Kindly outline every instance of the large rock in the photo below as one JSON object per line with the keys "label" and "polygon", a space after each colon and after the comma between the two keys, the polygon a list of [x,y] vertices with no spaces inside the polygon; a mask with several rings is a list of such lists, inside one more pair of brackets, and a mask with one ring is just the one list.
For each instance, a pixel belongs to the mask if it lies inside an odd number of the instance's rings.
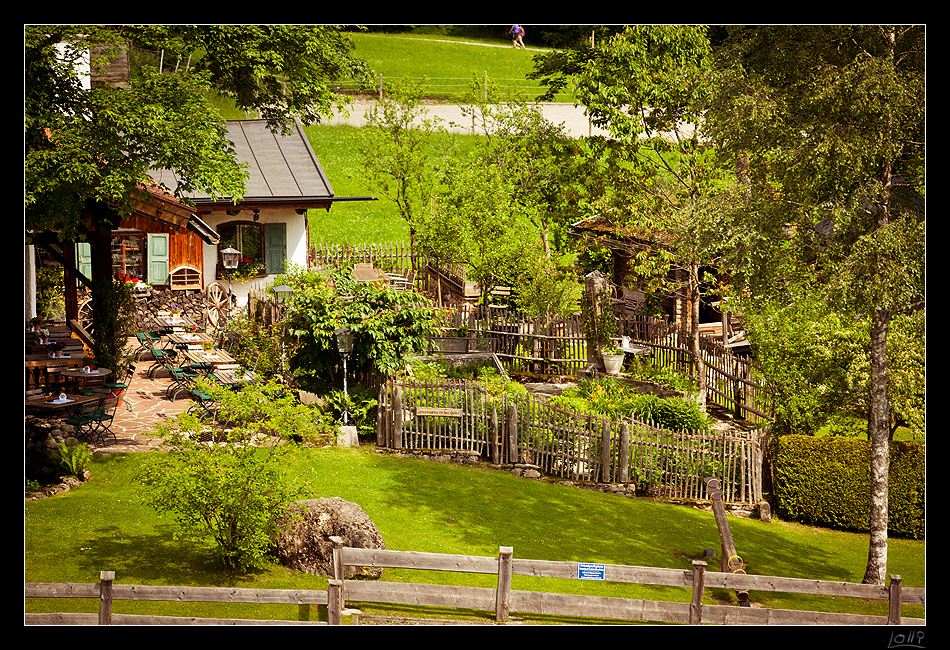
{"label": "large rock", "polygon": [[[337,497],[297,501],[292,506],[301,516],[289,518],[289,525],[282,528],[278,535],[276,553],[281,562],[295,570],[333,578],[333,543],[329,537],[336,536],[343,538],[345,547],[378,549],[386,549],[385,544],[380,533],[370,518],[360,506]],[[379,578],[382,573],[382,568],[358,567],[347,567],[345,578],[362,577]]]}

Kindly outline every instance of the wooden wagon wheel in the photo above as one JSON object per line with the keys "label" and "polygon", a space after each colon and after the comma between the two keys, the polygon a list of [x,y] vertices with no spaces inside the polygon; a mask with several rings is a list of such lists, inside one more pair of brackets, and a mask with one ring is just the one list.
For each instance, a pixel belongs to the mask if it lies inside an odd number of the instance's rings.
{"label": "wooden wagon wheel", "polygon": [[226,287],[219,282],[212,282],[206,287],[207,307],[208,318],[211,324],[216,328],[222,327],[227,321],[231,307],[229,293]]}
{"label": "wooden wagon wheel", "polygon": [[85,330],[92,333],[93,315],[93,311],[92,298],[88,298],[80,304],[78,311],[78,321]]}

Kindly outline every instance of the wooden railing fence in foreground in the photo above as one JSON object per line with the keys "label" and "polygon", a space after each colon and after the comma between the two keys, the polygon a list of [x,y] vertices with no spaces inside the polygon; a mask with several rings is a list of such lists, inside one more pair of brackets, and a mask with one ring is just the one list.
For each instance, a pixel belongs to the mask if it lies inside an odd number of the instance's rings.
{"label": "wooden railing fence in foreground", "polygon": [[[99,614],[26,613],[25,622],[32,625],[123,624],[320,624],[341,625],[345,602],[398,604],[495,612],[495,622],[508,622],[511,613],[688,624],[753,625],[925,625],[925,619],[901,617],[901,603],[925,605],[925,588],[902,588],[900,576],[891,575],[889,585],[884,586],[706,571],[706,562],[694,559],[692,570],[514,558],[512,547],[500,547],[498,557],[471,556],[342,547],[340,538],[335,538],[335,577],[329,580],[327,590],[276,590],[164,586],[116,585],[114,571],[102,571],[100,583],[78,584],[25,583],[25,598],[98,598]],[[113,614],[111,606],[115,600],[144,600],[236,603],[326,604],[328,621],[272,621]],[[811,594],[834,597],[888,600],[890,612],[885,616],[711,605],[701,602],[706,588]],[[515,575],[565,579],[595,580],[680,587],[690,590],[690,602],[670,602],[516,590],[510,588]],[[498,587],[486,588],[342,579],[345,566],[382,567],[498,575]]]}

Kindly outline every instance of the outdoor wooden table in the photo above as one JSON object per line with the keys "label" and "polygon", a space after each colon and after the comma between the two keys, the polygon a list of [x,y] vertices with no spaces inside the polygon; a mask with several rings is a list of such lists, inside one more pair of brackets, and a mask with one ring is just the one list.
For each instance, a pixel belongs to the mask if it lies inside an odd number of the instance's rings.
{"label": "outdoor wooden table", "polygon": [[214,371],[213,375],[218,382],[227,386],[236,387],[257,380],[257,374],[251,371],[238,371],[238,369],[223,369]]}
{"label": "outdoor wooden table", "polygon": [[64,371],[60,371],[60,375],[76,378],[89,378],[104,377],[109,375],[113,372],[111,369],[103,368],[97,369],[90,372],[83,372],[82,368],[71,369],[73,368]]}
{"label": "outdoor wooden table", "polygon": [[374,268],[354,268],[354,272],[357,282],[373,282],[380,281],[384,282],[388,281],[387,275],[380,269]]}
{"label": "outdoor wooden table", "polygon": [[202,348],[204,344],[214,342],[214,338],[205,332],[175,332],[168,335],[169,340],[174,344],[181,345],[195,346],[194,350]]}
{"label": "outdoor wooden table", "polygon": [[626,347],[619,347],[624,353],[633,355],[638,356],[649,356],[651,353],[651,348],[647,346],[630,346]]}
{"label": "outdoor wooden table", "polygon": [[112,369],[103,368],[97,369],[90,372],[83,372],[82,368],[69,368],[71,369],[60,371],[59,375],[78,379],[97,378],[104,378],[112,373]]}
{"label": "outdoor wooden table", "polygon": [[235,359],[226,352],[219,349],[211,350],[184,350],[185,357],[192,363],[197,364],[212,364],[212,366],[235,363]]}
{"label": "outdoor wooden table", "polygon": [[187,327],[197,327],[197,325],[190,319],[186,317],[176,317],[172,316],[170,317],[162,316],[155,319],[159,325],[166,328],[170,328],[175,331],[183,331]]}
{"label": "outdoor wooden table", "polygon": [[67,400],[63,402],[58,401],[58,397],[51,400],[47,399],[39,400],[25,400],[26,407],[37,412],[43,417],[59,417],[67,413],[72,409],[87,403],[102,399],[103,395],[92,395],[88,396],[71,394],[66,394]]}

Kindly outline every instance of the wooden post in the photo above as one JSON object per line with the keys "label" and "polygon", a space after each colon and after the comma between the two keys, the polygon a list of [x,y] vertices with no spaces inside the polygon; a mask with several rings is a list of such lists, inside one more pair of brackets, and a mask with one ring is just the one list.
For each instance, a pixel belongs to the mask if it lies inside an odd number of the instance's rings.
{"label": "wooden post", "polygon": [[499,442],[499,432],[497,408],[493,403],[491,419],[492,435],[492,460],[493,464],[497,465],[500,463]]}
{"label": "wooden post", "polygon": [[510,599],[512,575],[512,563],[513,547],[504,547],[499,547],[498,574],[498,584],[496,592],[496,621],[501,622],[507,622],[509,618]]}
{"label": "wooden post", "polygon": [[343,584],[341,580],[333,579],[328,581],[328,625],[342,625],[342,612],[344,603],[343,596]]}
{"label": "wooden post", "polygon": [[100,571],[100,599],[98,621],[98,625],[111,625],[112,609],[112,599],[113,583],[115,576],[115,571]]}
{"label": "wooden post", "polygon": [[610,420],[605,417],[602,435],[601,476],[601,482],[607,483],[611,482],[610,451]]}
{"label": "wooden post", "polygon": [[689,613],[689,625],[697,625],[701,624],[702,616],[702,601],[704,589],[705,577],[705,572],[707,565],[706,561],[696,560],[692,560],[693,574],[692,597]]}
{"label": "wooden post", "polygon": [[630,479],[629,462],[629,448],[630,440],[629,426],[626,422],[622,422],[620,432],[620,474],[619,481],[623,483],[628,483]]}
{"label": "wooden post", "polygon": [[509,450],[509,463],[515,463],[519,462],[518,431],[518,416],[516,404],[512,403],[510,409],[508,438]]}
{"label": "wooden post", "polygon": [[403,446],[403,392],[401,387],[395,386],[392,405],[394,413],[394,424],[393,447],[400,450]]}
{"label": "wooden post", "polygon": [[344,572],[345,568],[343,563],[342,552],[344,540],[341,536],[330,536],[329,539],[333,544],[333,548],[332,552],[334,579],[341,580],[345,579]]}
{"label": "wooden post", "polygon": [[[744,564],[736,551],[722,499],[721,485],[719,479],[711,477],[705,479],[710,497],[712,501],[713,511],[722,542],[722,556],[721,571],[731,573],[744,573]],[[749,607],[748,590],[735,590],[740,606]]]}
{"label": "wooden post", "polygon": [[386,407],[388,403],[387,396],[387,383],[383,381],[379,390],[377,403],[379,407],[377,419],[377,447],[389,447],[388,433],[389,412]]}
{"label": "wooden post", "polygon": [[901,614],[902,580],[900,575],[891,574],[889,577],[890,581],[888,589],[889,593],[889,600],[888,625],[901,625]]}

